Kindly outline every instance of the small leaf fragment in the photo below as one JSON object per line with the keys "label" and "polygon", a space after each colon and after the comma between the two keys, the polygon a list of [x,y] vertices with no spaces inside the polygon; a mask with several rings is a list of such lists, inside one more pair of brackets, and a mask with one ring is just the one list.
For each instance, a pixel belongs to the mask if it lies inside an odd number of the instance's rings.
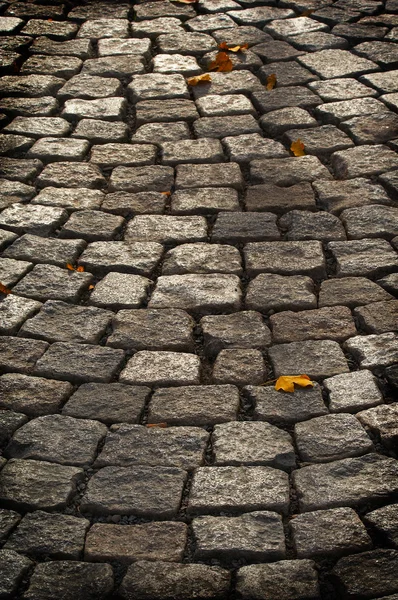
{"label": "small leaf fragment", "polygon": [[310,386],[313,387],[313,383],[307,375],[303,374],[304,375],[288,376],[280,376],[277,380],[275,384],[275,390],[279,391],[280,390],[287,392],[294,393],[294,385],[297,385],[301,387],[306,387]]}
{"label": "small leaf fragment", "polygon": [[211,75],[208,72],[204,74],[189,78],[186,83],[190,86],[196,86],[199,84],[205,83],[211,81]]}
{"label": "small leaf fragment", "polygon": [[84,266],[78,266],[75,270],[78,272],[84,272],[85,270]]}
{"label": "small leaf fragment", "polygon": [[159,422],[161,423],[151,423],[146,425],[147,428],[167,428],[167,423],[163,422]]}
{"label": "small leaf fragment", "polygon": [[1,283],[0,284],[0,293],[4,294],[8,294],[7,295],[12,293],[11,290]]}
{"label": "small leaf fragment", "polygon": [[68,263],[67,262],[66,267],[67,269],[72,271],[76,270],[75,269],[72,264]]}
{"label": "small leaf fragment", "polygon": [[305,10],[299,15],[297,16],[302,17],[309,17],[314,11],[315,10],[308,9],[306,10]]}
{"label": "small leaf fragment", "polygon": [[273,73],[268,76],[266,82],[266,89],[269,91],[271,91],[275,86],[277,82],[276,74]]}
{"label": "small leaf fragment", "polygon": [[90,286],[89,284],[88,290],[91,290],[95,288],[95,287],[92,283]]}
{"label": "small leaf fragment", "polygon": [[209,64],[208,69],[211,70],[215,70],[219,72],[230,72],[233,68],[233,64],[231,60],[226,52],[219,52],[216,56],[214,60]]}
{"label": "small leaf fragment", "polygon": [[248,49],[248,43],[240,45],[230,46],[225,41],[221,43],[220,43],[218,47],[221,50],[230,51],[236,53]]}
{"label": "small leaf fragment", "polygon": [[297,157],[305,156],[305,148],[303,142],[302,143],[300,139],[295,140],[297,141],[292,142],[290,149],[296,158]]}
{"label": "small leaf fragment", "polygon": [[171,196],[171,191],[166,191],[164,192],[160,192],[161,194],[166,196],[167,197]]}

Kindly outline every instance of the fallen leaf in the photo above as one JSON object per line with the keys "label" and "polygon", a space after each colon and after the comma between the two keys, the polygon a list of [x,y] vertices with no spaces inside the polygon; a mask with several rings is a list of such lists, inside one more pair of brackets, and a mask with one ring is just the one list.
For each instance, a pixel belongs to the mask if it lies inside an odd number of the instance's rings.
{"label": "fallen leaf", "polygon": [[204,83],[211,81],[211,77],[209,73],[206,73],[201,75],[189,78],[187,81],[188,85],[193,86],[195,86],[199,84]]}
{"label": "fallen leaf", "polygon": [[303,374],[304,375],[288,376],[280,376],[277,380],[275,384],[275,390],[282,390],[286,392],[294,392],[294,384],[295,384],[301,387],[307,387],[309,386],[313,387],[313,383],[307,375]]}
{"label": "fallen leaf", "polygon": [[90,287],[87,289],[91,290],[95,288],[96,287],[92,284],[88,286]]}
{"label": "fallen leaf", "polygon": [[236,53],[240,51],[247,50],[249,46],[248,45],[247,43],[242,45],[230,46],[225,41],[221,43],[220,43],[218,47],[220,50],[224,50],[229,51]]}
{"label": "fallen leaf", "polygon": [[277,82],[276,74],[271,74],[267,77],[266,84],[266,89],[269,91],[271,91],[275,86]]}
{"label": "fallen leaf", "polygon": [[146,427],[149,428],[167,428],[167,423],[162,422],[160,423],[155,423],[147,424]]}
{"label": "fallen leaf", "polygon": [[82,266],[78,266],[76,269],[71,263],[67,263],[66,266],[67,269],[71,271],[84,272],[85,270],[86,269]]}
{"label": "fallen leaf", "polygon": [[160,192],[161,194],[166,196],[167,197],[171,196],[171,192],[170,191],[166,191],[164,192]]}
{"label": "fallen leaf", "polygon": [[85,270],[86,269],[82,266],[78,266],[76,269],[77,272],[84,272]]}
{"label": "fallen leaf", "polygon": [[299,138],[295,141],[291,143],[290,149],[296,158],[297,157],[305,156],[305,149],[304,145]]}
{"label": "fallen leaf", "polygon": [[233,63],[226,52],[218,52],[214,60],[209,64],[208,69],[211,70],[215,70],[219,72],[228,72],[232,71],[233,67]]}
{"label": "fallen leaf", "polygon": [[11,294],[11,290],[5,286],[1,283],[0,284],[0,293],[5,294]]}
{"label": "fallen leaf", "polygon": [[51,18],[46,19],[49,21],[47,22],[53,22],[53,19]]}

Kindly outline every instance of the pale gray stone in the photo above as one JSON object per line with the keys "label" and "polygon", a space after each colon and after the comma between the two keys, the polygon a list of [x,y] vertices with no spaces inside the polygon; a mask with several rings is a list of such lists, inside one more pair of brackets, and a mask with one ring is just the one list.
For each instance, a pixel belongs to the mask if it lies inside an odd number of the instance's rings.
{"label": "pale gray stone", "polygon": [[363,118],[370,115],[383,115],[388,114],[388,110],[384,104],[375,98],[365,97],[356,99],[337,101],[339,102],[328,102],[320,106],[316,107],[315,111],[318,117],[327,123],[331,123],[342,126],[343,123],[355,117],[361,117]]}
{"label": "pale gray stone", "polygon": [[398,209],[381,205],[376,205],[347,209],[342,212],[340,217],[346,229],[348,238],[350,239],[375,238],[380,238],[390,239],[398,235]]}
{"label": "pale gray stone", "polygon": [[[4,298],[0,304],[0,333],[3,335],[14,335],[25,321],[40,309],[41,303],[36,301],[10,294]],[[2,283],[4,285],[3,280]]]}
{"label": "pale gray stone", "polygon": [[218,47],[213,37],[205,33],[180,31],[175,32],[159,35],[157,39],[158,47],[161,53],[172,54],[188,54],[196,56],[200,56]]}
{"label": "pale gray stone", "polygon": [[352,353],[359,362],[361,368],[379,368],[393,364],[398,360],[398,336],[392,332],[379,335],[356,336],[346,341],[347,350]]}
{"label": "pale gray stone", "polygon": [[127,19],[119,19],[105,18],[103,19],[88,19],[81,25],[77,34],[77,38],[88,38],[92,39],[105,38],[127,38],[129,35],[128,26],[129,28],[129,23]]}
{"label": "pale gray stone", "polygon": [[88,288],[93,278],[92,273],[87,273],[72,271],[65,268],[60,268],[52,265],[38,264],[12,289],[16,294],[32,298],[41,301],[45,301],[49,299],[56,300],[61,300],[65,302],[77,302]]}
{"label": "pale gray stone", "polygon": [[30,48],[30,52],[34,54],[54,56],[74,56],[84,60],[84,59],[89,58],[93,55],[93,46],[91,40],[86,39],[59,41],[55,41],[45,36],[41,35],[35,38]]}
{"label": "pale gray stone", "polygon": [[398,169],[398,157],[394,151],[382,145],[365,145],[336,152],[332,157],[332,166],[338,179],[349,179],[357,177],[376,175],[392,169]]}
{"label": "pale gray stone", "polygon": [[368,333],[380,334],[398,330],[398,300],[392,300],[373,303],[365,306],[359,307],[354,310],[354,315],[363,330]]}
{"label": "pale gray stone", "polygon": [[265,378],[265,365],[262,353],[258,350],[254,349],[222,349],[218,355],[213,366],[212,379],[215,383],[223,384],[224,383],[230,383],[238,385],[242,385],[250,383],[259,384],[263,382]]}
{"label": "pale gray stone", "polygon": [[171,201],[171,214],[209,214],[216,213],[220,211],[240,211],[240,209],[237,191],[233,188],[223,187],[218,188],[204,187],[199,189],[195,188],[184,190],[178,190],[172,194]]}
{"label": "pale gray stone", "polygon": [[180,275],[190,273],[228,273],[238,275],[242,274],[242,267],[240,254],[237,248],[228,245],[199,243],[183,244],[174,248],[166,253],[163,263],[162,270],[162,275]]}
{"label": "pale gray stone", "polygon": [[237,467],[226,466],[222,467],[200,467],[195,471],[187,510],[192,514],[228,512],[250,512],[258,510],[269,510],[283,513],[287,512],[289,504],[289,495],[288,476],[285,472],[265,466],[243,466]]}
{"label": "pale gray stone", "polygon": [[325,379],[323,383],[329,394],[329,408],[332,413],[347,412],[356,412],[363,409],[372,407],[382,403],[383,397],[379,388],[376,379],[370,371],[366,370],[361,370],[343,374]]}
{"label": "pale gray stone", "polygon": [[[153,57],[152,61],[154,73],[163,73],[167,74],[172,73],[178,73],[188,77],[198,75],[203,71],[195,58],[190,56],[185,56],[181,54],[160,54]],[[142,25],[142,23],[132,24],[136,27]],[[174,25],[170,24],[173,29],[175,29]],[[180,24],[177,20],[177,28]],[[153,21],[148,21],[149,24],[153,23]],[[152,27],[151,25],[147,27]]]}
{"label": "pale gray stone", "polygon": [[170,190],[174,183],[174,172],[173,167],[156,165],[151,165],[140,167],[128,167],[120,166],[113,169],[110,181],[110,191],[127,191],[135,193],[145,191],[152,191],[165,192]]}
{"label": "pale gray stone", "polygon": [[118,79],[109,77],[106,78],[102,77],[83,74],[78,74],[68,80],[62,88],[58,91],[57,95],[62,101],[79,98],[90,100],[121,95],[122,91],[121,85]]}
{"label": "pale gray stone", "polygon": [[60,137],[68,135],[70,131],[70,124],[64,119],[57,117],[29,117],[17,116],[8,126],[3,129],[4,132],[31,136],[35,138],[46,136]]}
{"label": "pale gray stone", "polygon": [[129,243],[113,241],[111,242],[94,242],[90,244],[80,257],[80,263],[86,268],[95,273],[102,274],[113,271],[132,273],[143,275],[149,275],[158,263],[163,252],[163,247],[157,243]]}
{"label": "pale gray stone", "polygon": [[250,100],[242,94],[234,94],[216,95],[211,94],[201,97],[200,97],[195,101],[200,114],[203,117],[220,116],[228,115],[249,114],[256,116],[256,112]]}
{"label": "pale gray stone", "polygon": [[50,96],[58,91],[65,82],[63,79],[52,76],[32,74],[32,75],[19,76],[9,75],[3,76],[0,85],[0,95],[7,97],[8,96],[20,96],[35,97]]}
{"label": "pale gray stone", "polygon": [[[57,238],[45,238],[28,234],[26,234],[14,240],[14,243],[5,250],[2,256],[40,263],[53,264],[59,266],[65,266],[66,263],[74,263],[85,248],[87,243],[83,240],[61,240]],[[90,193],[91,190],[84,190]],[[89,193],[86,197],[90,198]]]}
{"label": "pale gray stone", "polygon": [[[325,260],[322,249],[322,244],[318,241],[276,241],[274,242],[255,242],[246,244],[244,248],[244,253],[247,270],[251,276],[264,272],[275,273],[285,275],[294,275],[298,274],[307,275],[317,279],[325,277]],[[340,242],[330,242],[335,244]]]}
{"label": "pale gray stone", "polygon": [[231,187],[240,190],[243,186],[243,177],[238,163],[227,163],[225,164],[197,164],[177,165],[176,172],[177,172],[176,181],[176,189],[199,188],[211,186],[214,187]]}
{"label": "pale gray stone", "polygon": [[82,160],[84,156],[88,153],[89,147],[88,141],[76,139],[62,138],[44,137],[34,143],[26,155],[30,157],[38,158],[44,162],[57,161],[67,161]]}
{"label": "pale gray stone", "polygon": [[189,98],[189,91],[183,75],[179,74],[169,74],[166,76],[160,73],[151,73],[140,75],[133,75],[131,83],[127,87],[129,97],[133,103],[145,100],[157,99],[182,98]]}
{"label": "pale gray stone", "polygon": [[160,215],[137,215],[128,225],[126,230],[125,237],[126,241],[137,242],[155,242],[167,244],[173,243],[196,242],[205,241],[207,237],[207,223],[205,218],[201,216],[182,216]]}
{"label": "pale gray stone", "polygon": [[16,260],[9,258],[0,258],[0,280],[2,284],[6,287],[11,287],[16,283],[25,275],[30,271],[33,266],[31,262]]}
{"label": "pale gray stone", "polygon": [[120,375],[119,380],[123,383],[138,385],[174,386],[183,385],[194,385],[200,383],[200,361],[199,357],[193,354],[165,351],[147,351],[143,350],[138,352],[130,359]]}
{"label": "pale gray stone", "polygon": [[102,115],[98,114],[98,118],[82,118],[78,123],[71,137],[88,139],[92,143],[102,144],[116,142],[123,142],[127,141],[129,129],[127,125],[120,121],[113,122],[105,120],[101,120]]}
{"label": "pale gray stone", "polygon": [[261,212],[260,214],[253,212],[243,212],[236,214],[229,212],[220,212],[217,217],[213,226],[211,238],[213,242],[235,243],[235,244],[260,241],[271,241],[280,239],[281,235],[276,224],[276,216],[271,213]]}
{"label": "pale gray stone", "polygon": [[[94,190],[87,188],[59,188],[49,186],[40,191],[30,203],[64,208],[68,210],[90,210],[99,209],[105,198],[105,194],[99,190]],[[69,241],[59,242],[64,243],[73,243]],[[63,156],[62,160],[66,160]]]}
{"label": "pale gray stone", "polygon": [[177,31],[183,32],[181,21],[175,17],[165,17],[159,16],[158,18],[154,18],[137,21],[131,23],[131,30],[136,37],[148,37],[155,40],[159,35],[164,34],[173,33]]}
{"label": "pale gray stone", "polygon": [[202,138],[195,140],[184,140],[162,143],[162,164],[174,166],[173,165],[184,163],[216,163],[225,161],[222,147],[219,140],[211,138]]}
{"label": "pale gray stone", "polygon": [[65,210],[57,207],[48,207],[37,205],[26,205],[17,203],[4,209],[0,216],[0,226],[20,234],[27,233],[35,234],[41,236],[45,236],[56,230],[67,218],[67,214]]}
{"label": "pale gray stone", "polygon": [[139,144],[135,145],[130,145],[114,143],[92,146],[90,161],[106,169],[122,165],[129,166],[140,166],[152,164],[155,162],[157,151],[156,146]]}
{"label": "pale gray stone", "polygon": [[[298,57],[298,61],[324,79],[329,79],[339,77],[348,77],[354,75],[360,75],[377,70],[377,65],[373,62],[364,58],[356,56],[347,50],[335,49],[326,49],[318,52],[308,53],[306,55]],[[312,19],[307,20],[314,23]]]}
{"label": "pale gray stone", "polygon": [[107,39],[100,39],[98,42],[98,57],[121,55],[137,55],[147,59],[150,56],[151,42],[150,38],[144,38],[140,39],[134,38],[125,39],[121,38],[111,38]]}
{"label": "pale gray stone", "polygon": [[[369,96],[376,96],[376,92],[367,86],[353,78],[347,78],[328,79],[323,81],[318,81],[310,82],[308,87],[315,92],[326,102],[342,101],[357,98]],[[366,75],[361,78],[361,82],[374,77],[380,74],[374,74]]]}
{"label": "pale gray stone", "polygon": [[106,185],[106,181],[100,169],[95,165],[88,163],[55,162],[47,165],[39,176],[36,181],[38,185],[42,188],[49,186],[51,187],[70,188],[101,188]]}
{"label": "pale gray stone", "polygon": [[360,422],[365,426],[378,435],[382,443],[389,447],[393,447],[396,443],[398,435],[398,427],[397,423],[398,409],[398,403],[392,403],[394,404],[382,405],[361,412],[356,415]]}
{"label": "pale gray stone", "polygon": [[316,308],[317,304],[313,281],[309,277],[297,275],[298,276],[286,276],[268,273],[263,273],[255,277],[249,284],[246,296],[246,307],[250,309],[257,310],[266,313],[271,311],[292,310],[302,310]]}
{"label": "pale gray stone", "polygon": [[279,219],[278,225],[283,230],[287,230],[286,237],[287,240],[312,240],[316,239],[325,242],[336,240],[345,240],[347,236],[341,222],[337,217],[326,212],[318,212],[312,213],[305,210],[294,210],[286,213]]}
{"label": "pale gray stone", "polygon": [[138,308],[143,305],[147,297],[149,289],[153,282],[145,277],[140,276],[127,273],[110,272],[100,281],[96,285],[90,296],[90,304],[115,310],[133,308]]}
{"label": "pale gray stone", "polygon": [[190,131],[187,123],[183,121],[179,121],[175,122],[164,123],[160,122],[151,123],[147,123],[138,127],[132,137],[132,142],[142,142],[160,145],[165,142],[176,140],[187,139],[191,137]]}
{"label": "pale gray stone", "polygon": [[315,195],[310,183],[302,182],[287,188],[276,185],[272,183],[249,186],[246,191],[245,205],[248,211],[260,212],[265,211],[270,211],[276,214],[282,214],[293,209],[299,210],[314,211],[316,208]]}
{"label": "pale gray stone", "polygon": [[288,153],[281,143],[273,140],[265,139],[257,132],[252,134],[246,134],[224,138],[222,141],[231,160],[240,163],[246,163],[256,159],[269,158],[278,158],[288,156]]}
{"label": "pale gray stone", "polygon": [[298,373],[306,373],[310,378],[321,379],[342,373],[348,372],[349,368],[345,357],[340,347],[337,342],[330,340],[311,340],[278,345],[274,346],[269,349],[269,357],[277,377],[284,375],[295,375]]}
{"label": "pale gray stone", "polygon": [[307,155],[300,157],[278,158],[255,160],[250,163],[250,171],[253,184],[270,183],[283,187],[287,187],[305,181],[311,182],[320,179],[332,179],[331,175],[327,168],[321,163],[318,157]]}
{"label": "pale gray stone", "polygon": [[114,121],[122,119],[125,113],[127,106],[126,99],[119,97],[113,97],[109,98],[103,98],[92,100],[76,99],[68,100],[66,101],[61,115],[67,119],[85,118],[90,119],[99,119],[111,121]]}
{"label": "pale gray stone", "polygon": [[305,110],[301,108],[292,106],[294,107],[281,108],[280,110],[273,110],[264,115],[260,119],[260,125],[268,135],[280,135],[286,131],[292,129],[312,127],[316,126],[317,124],[316,120]]}

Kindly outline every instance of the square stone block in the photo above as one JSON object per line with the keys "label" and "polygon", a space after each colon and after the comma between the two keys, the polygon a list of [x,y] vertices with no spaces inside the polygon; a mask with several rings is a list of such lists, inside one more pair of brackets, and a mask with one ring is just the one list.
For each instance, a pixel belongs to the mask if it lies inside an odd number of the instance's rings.
{"label": "square stone block", "polygon": [[372,542],[363,524],[353,509],[344,507],[327,510],[310,512],[295,516],[290,522],[294,545],[298,558],[310,558],[320,556],[338,556],[366,550],[372,547]]}
{"label": "square stone block", "polygon": [[2,574],[0,582],[0,589],[3,596],[10,598],[17,593],[18,588],[21,582],[29,570],[33,567],[34,563],[26,557],[19,554],[13,551],[4,549],[0,551],[0,558],[2,566]]}
{"label": "square stone block", "polygon": [[167,197],[163,194],[159,192],[146,192],[132,193],[120,191],[118,192],[110,193],[106,195],[101,207],[103,211],[120,215],[124,217],[129,217],[135,214],[159,214],[163,213]]}
{"label": "square stone block", "polygon": [[248,211],[260,212],[265,211],[270,211],[276,214],[282,214],[286,212],[295,209],[306,211],[314,211],[316,208],[314,193],[310,183],[306,182],[302,182],[287,188],[280,187],[274,184],[264,184],[249,186],[246,191],[245,203]]}
{"label": "square stone block", "polygon": [[139,308],[145,302],[149,288],[152,284],[151,280],[141,276],[124,273],[112,272],[106,275],[102,280],[98,282],[90,296],[90,303],[94,305],[115,310],[126,308]]}
{"label": "square stone block", "polygon": [[[115,121],[122,120],[125,115],[127,107],[127,103],[125,99],[120,97],[111,97],[109,98],[102,98],[93,100],[77,99],[67,100],[64,105],[62,116],[66,119],[74,120],[77,119],[96,119],[106,121]],[[122,130],[125,135],[126,129],[124,123],[121,128],[118,123],[118,129],[119,135]],[[108,141],[111,141],[108,137]]]}
{"label": "square stone block", "polygon": [[312,213],[307,210],[293,210],[284,214],[279,220],[278,224],[281,229],[286,231],[286,240],[312,240],[316,239],[322,242],[326,242],[334,240],[345,240],[347,237],[343,224],[337,217],[326,212],[316,212]]}
{"label": "square stone block", "polygon": [[56,162],[47,165],[39,176],[36,181],[40,188],[51,186],[52,187],[87,188],[91,188],[95,189],[105,187],[106,181],[97,165],[86,163]]}
{"label": "square stone block", "polygon": [[5,373],[10,371],[14,372],[27,374],[31,373],[37,361],[45,352],[49,345],[48,343],[40,340],[32,340],[16,337],[3,337],[0,337],[0,372]]}
{"label": "square stone block", "polygon": [[[398,521],[397,504],[391,504],[367,513],[364,517],[364,520],[366,524],[371,526],[376,532],[384,536],[392,546],[396,548],[397,546]],[[393,596],[392,600],[396,600]]]}
{"label": "square stone block", "polygon": [[[357,555],[341,558],[335,566],[333,570],[333,575],[338,579],[340,586],[344,586],[348,598],[370,595],[377,596],[398,592],[398,587],[395,575],[398,561],[398,551],[389,549],[376,549],[376,550],[365,552]],[[395,595],[387,597],[394,600]]]}
{"label": "square stone block", "polygon": [[18,373],[6,373],[0,377],[0,407],[13,411],[24,413],[31,417],[36,417],[41,415],[55,413],[59,411],[61,407],[71,394],[74,389],[70,383],[30,376]]}
{"label": "square stone block", "polygon": [[221,350],[216,359],[213,367],[212,376],[213,382],[218,384],[229,383],[238,385],[242,385],[250,383],[259,384],[263,382],[265,378],[265,364],[262,353],[258,350],[252,349],[227,349]]}
{"label": "square stone block", "polygon": [[222,147],[220,141],[210,136],[209,138],[203,137],[196,140],[182,140],[170,142],[164,142],[162,145],[162,164],[169,165],[173,165],[185,163],[219,163],[225,160]]}
{"label": "square stone block", "polygon": [[169,122],[194,121],[199,116],[195,105],[193,101],[186,99],[178,99],[148,100],[143,100],[136,103],[136,124],[141,125],[153,122]]}
{"label": "square stone block", "polygon": [[[128,128],[126,124],[122,122],[113,122],[105,120],[100,120],[105,118],[102,114],[98,114],[97,117],[83,118],[79,121],[72,135],[72,137],[89,139],[88,140],[93,143],[100,144],[123,142],[127,140],[128,136]],[[83,103],[87,101],[79,101]]]}
{"label": "square stone block", "polygon": [[168,166],[152,165],[141,167],[125,167],[121,166],[113,169],[110,181],[110,191],[116,191],[120,190],[134,193],[151,191],[166,192],[170,190],[174,183],[174,169]]}
{"label": "square stone block", "polygon": [[91,154],[91,162],[99,165],[103,168],[107,169],[111,167],[116,167],[120,165],[131,166],[143,166],[155,163],[157,149],[155,145],[131,144],[132,145],[113,143],[108,144],[104,144],[92,147]]}
{"label": "square stone block", "polygon": [[185,484],[187,473],[179,468],[138,466],[125,468],[112,466],[103,468],[96,472],[90,480],[81,502],[81,509],[83,513],[102,515],[135,515],[139,517],[166,519],[176,516],[180,506],[184,484]]}
{"label": "square stone block", "polygon": [[329,393],[329,408],[332,413],[347,412],[352,413],[381,404],[383,401],[383,396],[377,384],[377,380],[369,370],[361,370],[334,376],[324,380],[323,384]]}
{"label": "square stone block", "polygon": [[214,559],[236,560],[243,559],[264,561],[285,558],[285,543],[282,522],[280,515],[267,511],[250,512],[237,517],[226,517],[200,516],[195,518],[192,523],[195,540],[195,558],[202,560]]}
{"label": "square stone block", "polygon": [[184,311],[176,309],[166,309],[162,310],[152,309],[144,309],[140,310],[120,310],[112,321],[112,334],[108,337],[107,345],[128,350],[170,350],[182,352],[194,350],[193,330],[195,325],[194,320]]}
{"label": "square stone block", "polygon": [[0,333],[3,335],[12,335],[17,333],[24,321],[36,313],[42,305],[39,302],[25,298],[20,297],[9,294],[0,304]]}
{"label": "square stone block", "polygon": [[183,190],[177,190],[172,194],[171,203],[171,214],[212,214],[221,211],[240,211],[237,190],[225,187],[215,188],[208,187],[204,188],[194,188]]}
{"label": "square stone block", "polygon": [[320,340],[318,341],[311,341],[293,342],[289,344],[283,344],[272,346],[269,350],[269,357],[275,372],[276,377],[284,375],[296,375],[300,373],[306,373],[310,378],[321,379],[342,373],[348,372],[349,368],[345,357],[340,347],[337,342],[329,340]]}
{"label": "square stone block", "polygon": [[200,383],[200,361],[199,357],[193,354],[164,351],[139,351],[128,361],[127,365],[122,372],[119,379],[123,383],[138,385],[170,386],[183,385],[194,385]]}
{"label": "square stone block", "polygon": [[170,74],[166,75],[158,73],[149,73],[141,75],[133,75],[131,82],[127,87],[127,90],[130,100],[134,103],[145,100],[156,99],[185,98],[189,98],[189,91],[183,75],[179,74]]}
{"label": "square stone block", "polygon": [[392,201],[387,194],[382,186],[373,183],[371,180],[363,178],[355,178],[345,181],[323,181],[313,182],[313,186],[318,195],[320,207],[334,214],[338,215],[343,209],[359,206],[365,206],[371,204],[376,204],[391,205]]}
{"label": "square stone block", "polygon": [[[137,423],[139,420],[150,392],[149,388],[142,386],[135,386],[125,385],[118,383],[105,384],[99,383],[88,383],[80,386],[65,404],[62,410],[62,414],[77,418],[88,419],[96,419],[107,424],[118,423]],[[112,398],[112,402],[109,402],[109,398]]]}
{"label": "square stone block", "polygon": [[204,464],[205,453],[210,434],[203,429],[195,427],[172,427],[162,428],[156,427],[150,428],[140,425],[132,425],[123,423],[113,426],[106,437],[104,446],[95,462],[95,467],[102,467],[114,465],[124,467],[140,465],[152,466],[177,467],[188,470]]}
{"label": "square stone block", "polygon": [[223,116],[226,115],[250,114],[256,117],[256,112],[250,100],[244,94],[234,94],[216,95],[211,94],[201,97],[200,97],[195,101],[200,114],[203,117]]}
{"label": "square stone block", "polygon": [[240,244],[249,242],[278,240],[282,237],[276,223],[276,216],[271,213],[261,212],[263,213],[245,212],[236,214],[229,212],[219,213],[213,226],[211,237],[213,243],[225,243]]}
{"label": "square stone block", "polygon": [[232,422],[215,426],[212,437],[213,450],[215,459],[215,465],[219,466],[224,465],[262,465],[287,470],[296,466],[295,454],[290,434],[268,423],[262,422]]}
{"label": "square stone block", "polygon": [[82,481],[84,473],[82,469],[74,466],[64,466],[43,461],[10,459],[0,472],[0,498],[13,508],[30,511],[38,509],[47,511],[64,510],[76,492],[77,484]]}
{"label": "square stone block", "polygon": [[109,241],[119,237],[125,221],[123,217],[111,214],[108,214],[98,210],[82,210],[80,211],[75,211],[61,229],[60,234],[63,237],[69,237],[73,238],[84,239],[89,242],[100,241]]}
{"label": "square stone block", "polygon": [[398,330],[398,300],[392,300],[384,302],[378,302],[357,308],[354,310],[354,314],[363,330],[368,333],[372,333],[379,334]]}
{"label": "square stone block", "polygon": [[189,513],[194,514],[229,512],[250,512],[258,510],[270,510],[286,514],[289,504],[289,496],[288,475],[282,471],[262,466],[242,466],[238,467],[226,466],[224,467],[200,467],[195,471],[188,506]]}
{"label": "square stone block", "polygon": [[191,138],[190,131],[188,125],[185,121],[179,121],[175,122],[159,122],[147,123],[138,127],[132,137],[132,142],[145,143],[152,143],[160,146],[162,143],[175,140],[187,139]]}
{"label": "square stone block", "polygon": [[203,317],[200,322],[203,333],[206,351],[213,355],[225,348],[253,348],[262,349],[270,345],[271,341],[270,333],[268,328],[263,322],[262,316],[258,313],[253,311],[244,311],[229,315],[211,315]]}
{"label": "square stone block", "polygon": [[204,386],[181,386],[177,388],[156,388],[149,405],[148,418],[148,423],[160,423],[165,422],[169,425],[186,425],[205,426],[232,421],[236,420],[240,403],[238,389],[232,385],[208,385]]}

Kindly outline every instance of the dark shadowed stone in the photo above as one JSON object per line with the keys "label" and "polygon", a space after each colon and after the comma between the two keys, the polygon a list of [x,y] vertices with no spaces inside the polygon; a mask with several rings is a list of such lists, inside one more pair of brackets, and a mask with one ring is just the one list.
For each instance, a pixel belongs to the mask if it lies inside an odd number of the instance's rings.
{"label": "dark shadowed stone", "polygon": [[14,529],[21,519],[21,515],[15,511],[4,509],[0,509],[0,540],[2,544],[7,538],[10,532]]}
{"label": "dark shadowed stone", "polygon": [[[11,411],[11,410],[0,410],[0,444],[4,444],[7,443],[15,431],[25,423],[26,423],[28,419],[27,416],[21,413]],[[0,526],[0,539],[1,537],[1,524]],[[1,520],[1,512],[0,514],[0,522]]]}
{"label": "dark shadowed stone", "polygon": [[0,337],[0,372],[4,373],[9,371],[28,374],[31,373],[37,361],[44,353],[48,349],[49,343],[39,340],[31,340],[15,337]]}
{"label": "dark shadowed stone", "polygon": [[50,600],[61,597],[65,600],[105,600],[113,590],[113,574],[112,567],[107,564],[90,564],[74,561],[54,561],[37,565],[31,578],[29,588],[24,594],[25,600]]}
{"label": "dark shadowed stone", "polygon": [[70,383],[29,376],[23,374],[13,373],[6,373],[0,377],[0,406],[10,410],[25,413],[32,417],[57,412],[72,392],[73,388]]}
{"label": "dark shadowed stone", "polygon": [[386,301],[394,298],[379,285],[364,277],[345,277],[341,278],[328,279],[322,282],[319,294],[319,307],[329,306],[344,305],[350,308],[367,304]]}
{"label": "dark shadowed stone", "polygon": [[178,562],[182,561],[185,546],[187,539],[187,525],[180,522],[154,522],[135,525],[118,525],[97,523],[93,525],[87,535],[85,546],[85,561],[103,562],[116,560],[124,564],[129,564],[140,560],[157,561]]}
{"label": "dark shadowed stone", "polygon": [[391,504],[367,513],[364,517],[365,523],[371,526],[372,530],[375,531],[382,536],[383,540],[387,540],[394,548],[398,547],[398,504]]}
{"label": "dark shadowed stone", "polygon": [[355,335],[357,332],[354,321],[349,308],[342,306],[337,306],[296,312],[290,311],[281,312],[270,317],[270,324],[272,331],[272,340],[276,343],[296,342],[309,339],[319,340],[326,339],[341,341]]}
{"label": "dark shadowed stone", "polygon": [[0,554],[1,571],[0,574],[0,597],[7,599],[11,599],[16,597],[17,590],[20,583],[26,574],[28,570],[32,567],[34,563],[26,557],[22,556],[11,550],[1,549]]}
{"label": "dark shadowed stone", "polygon": [[10,459],[0,473],[0,497],[2,501],[13,508],[28,510],[42,509],[48,511],[65,509],[75,493],[77,484],[83,479],[83,470],[77,467],[58,465],[43,461]]}
{"label": "dark shadowed stone", "polygon": [[78,560],[82,554],[86,532],[90,524],[88,520],[69,515],[51,514],[41,511],[36,511],[26,514],[17,528],[11,535],[5,546],[8,549],[14,550],[23,554],[32,555],[36,557],[50,557],[54,559],[61,559]]}
{"label": "dark shadowed stone", "polygon": [[294,484],[298,492],[300,508],[303,512],[341,506],[356,506],[365,504],[374,500],[387,499],[392,495],[396,494],[398,489],[398,461],[392,458],[387,458],[377,454],[369,454],[356,458],[348,458],[330,463],[305,467],[294,472],[293,477]]}
{"label": "dark shadowed stone", "polygon": [[322,244],[318,241],[276,241],[274,242],[254,242],[246,244],[244,248],[244,253],[247,271],[253,276],[263,272],[274,273],[281,275],[307,275],[314,278],[324,278],[326,266],[322,248]]}
{"label": "dark shadowed stone", "polygon": [[125,600],[159,600],[170,598],[176,600],[192,600],[199,598],[206,600],[211,600],[225,597],[228,592],[230,584],[230,573],[226,570],[213,566],[209,566],[202,564],[184,564],[180,565],[161,561],[154,563],[143,561],[139,561],[129,566],[120,588],[121,597]]}
{"label": "dark shadowed stone", "polygon": [[123,515],[135,515],[143,517],[155,517],[159,519],[174,517],[179,510],[183,488],[186,478],[186,472],[178,468],[138,466],[125,468],[112,466],[102,468],[91,478],[81,502],[81,509],[83,513],[106,515],[118,514]]}
{"label": "dark shadowed stone", "polygon": [[398,300],[391,300],[386,302],[378,302],[357,308],[354,311],[354,315],[365,332],[369,333],[380,334],[385,332],[398,330]]}
{"label": "dark shadowed stone", "polygon": [[386,549],[378,549],[373,551],[347,557],[340,559],[333,570],[334,575],[337,577],[344,591],[344,598],[373,598],[382,594],[390,594],[398,591],[398,581],[396,576],[398,565],[398,551]]}

